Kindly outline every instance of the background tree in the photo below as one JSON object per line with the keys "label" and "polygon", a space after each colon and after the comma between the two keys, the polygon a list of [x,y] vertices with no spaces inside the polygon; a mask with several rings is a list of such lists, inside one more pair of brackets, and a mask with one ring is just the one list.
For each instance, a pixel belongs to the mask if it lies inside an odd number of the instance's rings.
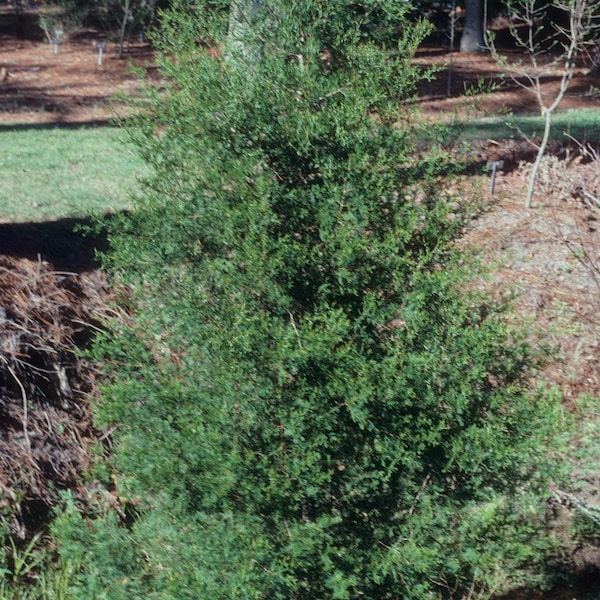
{"label": "background tree", "polygon": [[484,15],[485,0],[464,0],[465,15],[464,18],[463,30],[460,43],[460,52],[483,52],[487,49],[485,35],[486,25]]}
{"label": "background tree", "polygon": [[38,23],[50,41],[54,36],[54,31],[58,28],[64,31],[65,36],[74,31],[87,28],[94,28],[117,44],[117,57],[122,59],[126,45],[134,34],[142,34],[151,28],[155,20],[157,9],[168,7],[168,1],[152,0],[48,0],[38,7]]}
{"label": "background tree", "polygon": [[410,60],[428,27],[406,24],[406,5],[397,2],[263,1],[250,28],[239,28],[234,37],[243,48],[260,47],[260,58],[246,52],[218,55],[228,36],[227,4],[182,4],[164,15],[158,42],[160,67],[168,88],[150,90],[129,131],[155,172],[138,198],[135,210],[113,221],[107,265],[130,310],[129,319],[115,322],[96,350],[107,379],[97,411],[98,425],[114,427],[112,474],[122,511],[84,520],[71,505],[54,527],[64,557],[85,566],[76,591],[78,598],[277,599],[439,598],[495,588],[503,576],[516,578],[521,564],[533,565],[539,552],[536,511],[543,511],[548,452],[558,423],[555,398],[526,391],[532,355],[520,336],[506,325],[502,307],[473,292],[468,294],[465,258],[454,245],[480,207],[443,191],[452,160],[440,153],[430,127],[417,128],[410,102],[420,75]]}
{"label": "background tree", "polygon": [[[506,68],[516,84],[529,90],[535,97],[545,122],[540,142],[537,146],[537,154],[529,175],[526,199],[526,208],[531,208],[538,173],[550,136],[553,116],[569,88],[577,67],[577,60],[580,54],[586,47],[595,46],[597,35],[600,30],[600,2],[596,0],[572,0],[541,3],[531,0],[523,0],[509,4],[510,9],[515,18],[509,21],[509,29],[516,44],[526,52],[528,60],[511,61],[499,53],[490,37],[490,46],[495,59]],[[542,86],[544,79],[554,71],[557,66],[561,69],[560,84],[556,93],[550,98],[544,94]],[[548,15],[551,9],[566,18],[566,24],[562,25],[560,20],[556,18],[549,20]],[[524,25],[517,28],[516,22]]]}

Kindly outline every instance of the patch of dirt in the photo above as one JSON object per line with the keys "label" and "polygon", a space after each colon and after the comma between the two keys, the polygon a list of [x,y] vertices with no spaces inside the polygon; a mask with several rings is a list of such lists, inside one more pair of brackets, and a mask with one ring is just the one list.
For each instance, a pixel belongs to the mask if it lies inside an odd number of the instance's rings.
{"label": "patch of dirt", "polygon": [[[527,115],[539,115],[540,111],[534,93],[511,79],[510,74],[497,64],[489,54],[450,53],[443,47],[425,47],[418,51],[414,62],[424,69],[432,67],[440,69],[433,81],[421,83],[419,91],[419,105],[424,114],[430,118],[443,118],[455,114],[467,114],[471,116],[496,116],[508,114]],[[589,75],[589,61],[582,60],[563,100],[559,106],[559,110],[587,108],[600,108],[600,76]],[[543,79],[542,86],[545,99],[549,100],[555,97],[560,85],[561,72],[558,66],[549,69]],[[501,51],[511,60],[526,59],[513,50]],[[494,93],[485,93],[492,88]]]}
{"label": "patch of dirt", "polygon": [[[467,242],[483,249],[490,263],[498,265],[493,272],[494,286],[516,292],[518,310],[545,334],[546,340],[559,353],[544,374],[548,381],[559,386],[567,402],[572,402],[582,393],[600,397],[600,158],[596,148],[582,147],[575,143],[550,143],[540,174],[538,190],[531,210],[525,210],[525,195],[530,165],[536,154],[534,142],[520,139],[483,140],[473,145],[473,158],[481,165],[502,160],[491,195],[491,174],[475,176],[471,179],[493,203],[493,209],[481,219],[467,235]],[[503,76],[502,70],[488,54],[448,54],[444,49],[427,47],[418,51],[415,62],[424,68],[435,66],[442,67],[434,82],[424,83],[420,92],[419,106],[427,118],[435,119],[456,113],[484,116],[507,114],[539,114],[534,94]],[[559,109],[597,108],[600,121],[600,95],[592,93],[600,87],[600,78],[587,75],[589,68],[582,63]],[[479,81],[500,86],[495,92],[466,97],[462,94],[466,88],[476,88]],[[544,91],[549,96],[556,93],[561,73],[557,71],[544,80]],[[448,64],[452,72],[448,97]]]}
{"label": "patch of dirt", "polygon": [[54,53],[51,45],[40,41],[22,40],[0,35],[0,126],[16,123],[38,124],[101,124],[112,119],[119,104],[114,98],[118,95],[133,95],[140,83],[139,77],[132,72],[132,67],[141,68],[151,75],[154,71],[152,50],[149,44],[139,43],[129,44],[123,59],[115,58],[116,46],[109,43],[103,54],[102,65],[98,64],[99,53],[95,44],[99,38],[92,33],[86,33],[59,46],[58,55]]}
{"label": "patch of dirt", "polygon": [[[559,386],[566,403],[572,405],[581,394],[600,396],[600,235],[599,230],[600,206],[588,205],[580,192],[583,185],[598,199],[600,188],[600,160],[568,167],[564,161],[549,156],[543,163],[541,182],[531,210],[525,210],[525,190],[530,166],[526,162],[510,173],[499,173],[495,187],[495,204],[493,209],[476,223],[466,237],[467,243],[482,248],[491,264],[496,264],[492,276],[496,288],[511,290],[517,294],[516,302],[520,315],[530,320],[534,328],[543,331],[542,337],[557,353],[543,375],[547,382]],[[489,175],[480,185],[489,185],[492,181]]]}

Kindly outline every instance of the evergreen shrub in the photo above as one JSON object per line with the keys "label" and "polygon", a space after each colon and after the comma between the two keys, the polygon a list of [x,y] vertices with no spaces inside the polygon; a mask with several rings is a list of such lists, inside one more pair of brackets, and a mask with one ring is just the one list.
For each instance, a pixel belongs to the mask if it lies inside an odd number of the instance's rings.
{"label": "evergreen shrub", "polygon": [[116,285],[129,288],[130,320],[117,322],[95,349],[107,377],[97,412],[98,425],[115,428],[113,464],[120,498],[130,513],[124,523],[111,515],[85,519],[71,506],[54,528],[64,550],[88,566],[77,587],[78,597],[199,599],[395,599],[458,598],[469,590],[490,590],[536,560],[543,542],[536,535],[548,469],[548,452],[559,421],[557,399],[528,389],[534,357],[520,333],[508,325],[504,308],[470,288],[475,262],[455,245],[482,206],[447,191],[454,160],[429,143],[414,111],[414,86],[425,76],[410,61],[428,26],[405,21],[406,4],[394,1],[345,3],[340,1],[264,2],[227,38],[229,15],[202,2],[185,3],[164,14],[156,40],[164,86],[149,90],[129,131],[154,172],[132,212],[114,221],[106,264]]}

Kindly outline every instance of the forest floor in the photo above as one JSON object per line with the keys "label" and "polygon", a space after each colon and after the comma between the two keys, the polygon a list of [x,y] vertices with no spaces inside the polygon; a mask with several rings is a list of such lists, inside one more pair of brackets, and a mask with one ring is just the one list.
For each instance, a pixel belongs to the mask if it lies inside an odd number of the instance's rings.
{"label": "forest floor", "polygon": [[[2,384],[5,399],[0,400],[0,492],[20,481],[21,491],[37,500],[31,506],[21,502],[21,514],[14,524],[16,533],[38,515],[43,518],[47,490],[43,480],[52,478],[64,487],[77,487],[77,476],[87,465],[86,451],[98,434],[93,431],[85,406],[94,386],[92,367],[72,355],[73,346],[84,344],[103,317],[110,293],[94,261],[93,246],[103,244],[102,238],[69,239],[71,222],[1,224],[0,230],[0,358],[8,368]],[[600,161],[593,148],[561,145],[545,163],[540,188],[529,211],[525,207],[528,164],[520,159],[532,156],[532,144],[517,137],[507,140],[482,140],[477,149],[480,162],[505,159],[506,169],[499,172],[492,198],[489,174],[469,176],[469,186],[493,201],[492,207],[467,234],[464,242],[482,249],[493,274],[480,285],[492,286],[500,293],[515,292],[519,316],[529,321],[539,340],[550,343],[555,353],[540,378],[544,385],[558,385],[568,411],[581,411],[581,395],[600,396],[600,210],[586,202],[586,193],[598,199],[600,192]],[[61,44],[56,55],[44,40],[17,39],[0,31],[0,129],[107,124],[119,107],[118,94],[133,95],[141,82],[129,67],[136,65],[155,77],[152,52],[148,44],[130,44],[123,60],[116,59],[113,45],[104,50],[101,65],[93,33],[84,33]],[[532,93],[502,77],[502,70],[489,56],[450,54],[438,47],[420,49],[415,60],[420,66],[446,65],[434,83],[422,85],[418,105],[427,118],[438,119],[457,112],[477,116],[540,113]],[[578,71],[560,109],[597,108],[600,121],[600,79],[588,77],[584,68]],[[590,547],[573,549],[573,566],[591,577],[587,585],[600,587],[600,549]],[[51,396],[40,400],[39,410],[27,410],[28,395],[36,392],[34,383],[23,383],[27,377],[33,382],[50,381]],[[498,82],[498,89],[464,97],[465,86],[481,89],[480,82]],[[552,96],[558,85],[558,73],[544,80],[544,91]],[[46,350],[28,367],[22,357],[31,356],[32,348]],[[20,464],[32,466],[27,473],[8,458],[18,448]],[[588,482],[590,490],[599,489],[600,475],[597,469]],[[589,491],[586,500],[600,503],[595,491]],[[448,63],[452,66],[452,82],[448,88]],[[75,439],[78,452],[70,451]],[[73,404],[78,422],[73,424]]]}

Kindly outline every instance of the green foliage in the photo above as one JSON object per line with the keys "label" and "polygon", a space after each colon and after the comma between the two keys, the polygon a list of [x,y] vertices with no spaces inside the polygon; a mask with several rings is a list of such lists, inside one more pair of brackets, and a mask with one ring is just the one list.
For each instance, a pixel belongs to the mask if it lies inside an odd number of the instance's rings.
{"label": "green foliage", "polygon": [[564,520],[566,511],[570,516],[569,532],[575,546],[590,544],[597,547],[600,539],[600,501],[598,497],[597,467],[600,450],[598,440],[600,439],[599,398],[582,394],[577,401],[575,416],[580,424],[577,430],[577,435],[572,444],[568,455],[569,469],[569,483],[566,489],[551,488],[552,494],[556,504],[564,506],[562,516]]}
{"label": "green foliage", "polygon": [[42,535],[38,533],[29,540],[22,549],[18,547],[12,536],[7,536],[7,544],[4,550],[5,554],[3,563],[7,566],[3,567],[4,575],[11,583],[15,583],[26,577],[40,565],[43,559],[41,553],[36,553],[35,549]]}
{"label": "green foliage", "polygon": [[[79,598],[321,599],[457,597],[474,585],[483,591],[534,560],[539,551],[540,495],[550,470],[546,456],[560,421],[556,397],[527,391],[530,368],[535,360],[521,336],[507,326],[504,309],[465,287],[476,264],[453,246],[480,206],[444,192],[443,183],[452,171],[450,160],[433,146],[420,155],[412,145],[419,137],[408,102],[419,77],[409,59],[427,29],[423,23],[406,28],[397,2],[355,3],[353,13],[340,1],[316,1],[261,3],[261,11],[236,39],[240,53],[226,43],[226,16],[196,8],[164,15],[160,64],[167,88],[150,92],[130,132],[156,175],[147,181],[134,211],[114,221],[107,264],[117,285],[130,285],[131,321],[121,322],[95,347],[108,379],[96,414],[100,426],[116,426],[114,463],[120,500],[131,513],[123,523],[111,512],[86,521],[71,509],[55,529],[63,551],[87,566],[80,578]],[[390,52],[391,23],[400,37]],[[368,21],[374,6],[387,17]],[[217,57],[212,42],[220,42],[225,54]]]}

